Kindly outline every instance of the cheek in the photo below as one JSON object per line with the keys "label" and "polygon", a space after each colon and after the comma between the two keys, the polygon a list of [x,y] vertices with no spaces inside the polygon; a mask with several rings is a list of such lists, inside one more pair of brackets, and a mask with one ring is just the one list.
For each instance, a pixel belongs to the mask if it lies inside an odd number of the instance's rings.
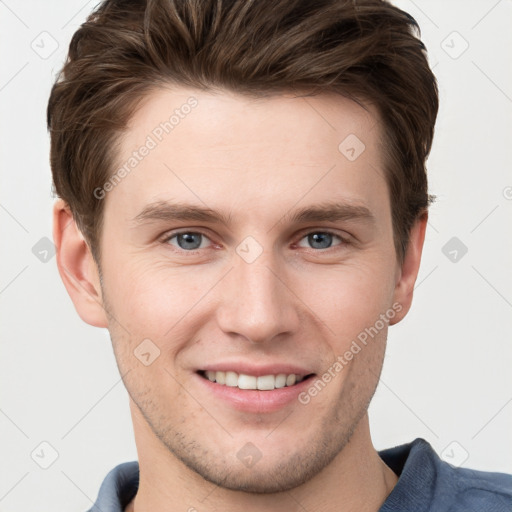
{"label": "cheek", "polygon": [[125,265],[121,272],[122,265],[117,266],[117,270],[111,271],[109,281],[106,285],[115,307],[114,312],[132,335],[160,338],[177,324],[198,302],[204,294],[208,279],[206,275],[185,268],[177,269],[155,263],[151,264],[140,263],[136,265]]}
{"label": "cheek", "polygon": [[321,321],[325,323],[332,337],[332,345],[339,352],[362,332],[374,325],[391,306],[393,294],[393,280],[391,274],[386,271],[383,266],[374,265],[351,265],[328,272],[321,272],[309,274],[307,281],[302,283],[299,297],[305,297],[304,301],[311,310]]}

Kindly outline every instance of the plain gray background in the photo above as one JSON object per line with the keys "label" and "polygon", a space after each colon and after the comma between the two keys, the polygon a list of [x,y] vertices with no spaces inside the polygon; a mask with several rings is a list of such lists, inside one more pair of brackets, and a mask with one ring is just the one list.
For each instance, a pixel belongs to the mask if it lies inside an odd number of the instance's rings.
{"label": "plain gray background", "polygon": [[[404,322],[390,329],[388,351],[381,382],[371,407],[371,427],[377,450],[423,437],[451,464],[512,473],[512,390],[510,372],[512,365],[512,269],[511,262],[512,176],[512,57],[512,4],[509,0],[449,1],[402,0],[395,3],[413,15],[419,23],[440,88],[441,104],[434,145],[428,164],[431,190],[439,198],[432,208],[421,269],[412,310]],[[0,511],[86,510],[90,507],[107,472],[116,464],[136,458],[127,395],[120,380],[107,331],[88,326],[79,319],[59,277],[50,244],[52,198],[45,111],[51,85],[65,58],[70,37],[98,1],[26,1],[0,0],[1,43],[0,47],[1,157],[0,220],[2,258],[0,284],[2,349],[0,360],[1,397],[0,408]]]}

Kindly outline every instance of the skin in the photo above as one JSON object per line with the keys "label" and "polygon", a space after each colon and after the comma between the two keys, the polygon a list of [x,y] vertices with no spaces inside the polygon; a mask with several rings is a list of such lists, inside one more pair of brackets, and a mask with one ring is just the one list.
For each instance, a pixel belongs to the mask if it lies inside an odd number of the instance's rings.
{"label": "skin", "polygon": [[[363,331],[398,303],[401,310],[387,323],[398,323],[409,311],[425,234],[426,213],[414,224],[404,262],[400,264],[394,249],[390,202],[383,170],[380,123],[376,112],[336,95],[299,98],[287,94],[256,100],[223,91],[215,93],[182,88],[153,91],[133,117],[117,151],[120,165],[141,145],[156,126],[193,94],[199,105],[105,197],[105,219],[101,237],[101,274],[65,203],[58,199],[54,208],[54,234],[59,272],[81,318],[91,325],[108,328],[119,368],[129,395],[140,468],[140,489],[126,510],[244,510],[248,511],[307,510],[377,511],[398,480],[396,475],[385,465],[371,443],[367,409],[378,382],[384,356],[388,324],[306,405],[295,400],[275,412],[242,412],[206,392],[195,371],[209,362],[233,360],[294,363],[321,376]],[[150,202],[173,201],[223,212],[226,223],[167,219],[139,223],[132,221]],[[298,209],[333,202],[366,207],[374,219],[353,219],[294,222],[289,216]],[[354,161],[349,161],[337,147],[351,133],[365,143],[365,151]],[[203,233],[202,245],[194,254],[180,247],[177,236],[168,240],[178,230]],[[250,264],[240,257],[235,248],[248,236],[253,237],[264,251]],[[133,353],[143,339],[151,339],[161,354],[147,367]],[[249,469],[236,455],[247,442],[252,442],[263,456]],[[329,248],[314,246],[307,235],[329,231]]]}

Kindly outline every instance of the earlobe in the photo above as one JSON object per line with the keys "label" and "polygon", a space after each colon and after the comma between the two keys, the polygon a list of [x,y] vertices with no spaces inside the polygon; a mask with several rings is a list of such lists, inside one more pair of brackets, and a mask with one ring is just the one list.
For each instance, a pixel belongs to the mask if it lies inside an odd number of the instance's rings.
{"label": "earlobe", "polygon": [[428,213],[426,212],[417,219],[411,228],[408,247],[402,265],[398,271],[394,294],[394,302],[399,304],[403,307],[390,323],[390,325],[396,324],[404,318],[411,307],[415,283],[418,275],[425,236],[426,227],[428,219]]}
{"label": "earlobe", "polygon": [[78,227],[66,202],[59,198],[55,203],[53,209],[53,236],[56,247],[56,259],[60,276],[81,319],[92,326],[101,327],[108,327],[108,320],[104,307],[98,270],[89,247]]}

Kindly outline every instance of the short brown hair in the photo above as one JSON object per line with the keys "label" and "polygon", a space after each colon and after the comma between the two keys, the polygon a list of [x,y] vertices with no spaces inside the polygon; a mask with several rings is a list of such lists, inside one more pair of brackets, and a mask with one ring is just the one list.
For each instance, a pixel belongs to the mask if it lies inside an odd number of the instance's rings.
{"label": "short brown hair", "polygon": [[425,162],[431,147],[438,108],[438,93],[436,80],[428,64],[424,45],[419,39],[419,26],[409,14],[380,0],[104,0],[75,33],[70,44],[68,58],[52,89],[47,110],[47,122],[51,137],[50,159],[55,190],[67,203],[98,264],[100,260],[99,235],[102,227],[103,201],[94,194],[95,188],[106,182],[113,173],[116,144],[141,100],[158,87],[177,85],[205,90],[223,89],[250,96],[266,96],[283,92],[298,91],[314,94],[332,92],[375,106],[381,118],[386,165],[384,169],[390,195],[395,245],[398,259],[403,261],[412,223],[428,209],[431,198],[428,194]]}

